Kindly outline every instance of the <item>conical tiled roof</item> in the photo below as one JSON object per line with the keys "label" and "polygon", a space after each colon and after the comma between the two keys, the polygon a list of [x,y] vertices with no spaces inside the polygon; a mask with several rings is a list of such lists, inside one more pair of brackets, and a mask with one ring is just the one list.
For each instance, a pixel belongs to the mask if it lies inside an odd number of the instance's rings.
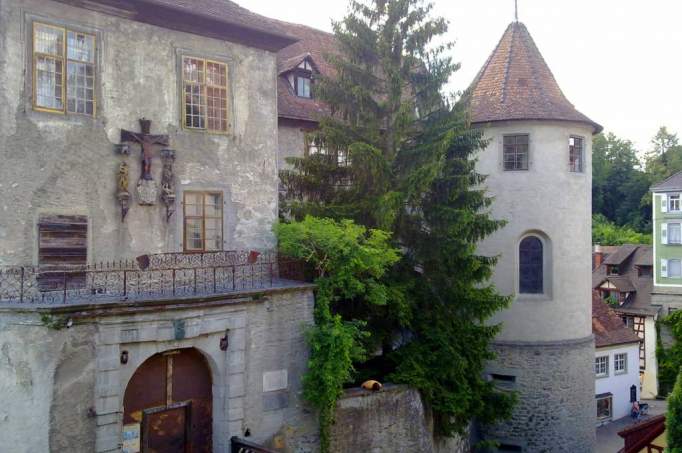
{"label": "conical tiled roof", "polygon": [[470,89],[471,117],[473,123],[483,123],[510,120],[550,120],[571,121],[590,124],[596,133],[601,131],[602,127],[577,110],[565,97],[524,24],[513,21],[508,27],[497,46],[475,79]]}

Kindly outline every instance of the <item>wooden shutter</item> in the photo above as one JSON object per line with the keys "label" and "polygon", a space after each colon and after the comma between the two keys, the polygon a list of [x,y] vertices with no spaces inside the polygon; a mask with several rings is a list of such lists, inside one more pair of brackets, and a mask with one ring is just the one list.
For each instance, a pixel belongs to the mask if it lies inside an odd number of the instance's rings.
{"label": "wooden shutter", "polygon": [[667,195],[665,194],[661,194],[661,212],[666,212],[668,211],[667,200]]}
{"label": "wooden shutter", "polygon": [[87,261],[87,217],[80,215],[43,215],[39,217],[38,228],[39,252],[38,265],[84,265]]}
{"label": "wooden shutter", "polygon": [[661,243],[664,244],[668,244],[667,225],[666,223],[662,223],[661,226]]}
{"label": "wooden shutter", "polygon": [[661,259],[660,265],[661,267],[660,272],[660,276],[663,277],[668,277],[668,271],[667,267],[668,263],[667,259]]}

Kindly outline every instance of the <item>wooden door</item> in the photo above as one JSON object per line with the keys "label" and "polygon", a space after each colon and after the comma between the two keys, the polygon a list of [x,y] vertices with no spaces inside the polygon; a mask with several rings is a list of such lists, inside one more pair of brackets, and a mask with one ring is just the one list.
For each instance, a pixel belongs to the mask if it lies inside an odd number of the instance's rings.
{"label": "wooden door", "polygon": [[210,453],[212,449],[212,386],[210,372],[205,359],[197,350],[190,348],[156,354],[143,363],[135,372],[129,382],[124,397],[124,425],[129,429],[139,423],[140,441],[140,453]]}

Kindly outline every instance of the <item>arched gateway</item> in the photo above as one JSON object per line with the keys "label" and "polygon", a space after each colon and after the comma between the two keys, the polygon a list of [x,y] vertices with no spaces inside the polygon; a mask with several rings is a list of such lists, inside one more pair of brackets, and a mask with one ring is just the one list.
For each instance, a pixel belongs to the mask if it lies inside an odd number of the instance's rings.
{"label": "arched gateway", "polygon": [[[163,352],[150,357],[135,371],[126,388],[124,399],[124,443],[127,436],[131,441],[131,447],[128,451],[169,453],[204,452],[212,452],[212,386],[210,370],[206,360],[200,352],[192,348]],[[135,445],[139,437],[139,447]]]}

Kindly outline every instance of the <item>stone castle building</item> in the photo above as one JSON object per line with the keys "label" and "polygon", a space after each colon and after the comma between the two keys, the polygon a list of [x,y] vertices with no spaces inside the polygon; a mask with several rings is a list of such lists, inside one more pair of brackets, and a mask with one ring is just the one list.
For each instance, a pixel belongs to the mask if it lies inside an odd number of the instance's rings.
{"label": "stone castle building", "polygon": [[513,296],[511,307],[498,313],[492,321],[503,323],[503,329],[492,345],[498,358],[488,366],[488,376],[502,388],[517,391],[519,398],[511,421],[484,429],[484,438],[498,440],[503,451],[543,452],[588,452],[593,450],[595,441],[594,341],[591,330],[591,221],[591,156],[592,136],[601,130],[600,126],[576,110],[563,94],[524,24],[512,22],[471,86],[471,120],[491,142],[479,156],[477,171],[487,175],[486,186],[493,199],[492,217],[510,222],[480,244],[479,253],[500,257],[492,280],[501,293]]}
{"label": "stone castle building", "polygon": [[313,294],[310,285],[282,278],[285,268],[274,252],[273,222],[277,219],[277,72],[277,51],[297,41],[277,24],[225,0],[70,1],[34,0],[0,0],[0,192],[0,395],[0,451],[24,452],[197,451],[229,452],[232,435],[285,448],[315,449],[317,426],[313,415],[302,408],[299,382],[306,365],[305,325],[312,323]]}

